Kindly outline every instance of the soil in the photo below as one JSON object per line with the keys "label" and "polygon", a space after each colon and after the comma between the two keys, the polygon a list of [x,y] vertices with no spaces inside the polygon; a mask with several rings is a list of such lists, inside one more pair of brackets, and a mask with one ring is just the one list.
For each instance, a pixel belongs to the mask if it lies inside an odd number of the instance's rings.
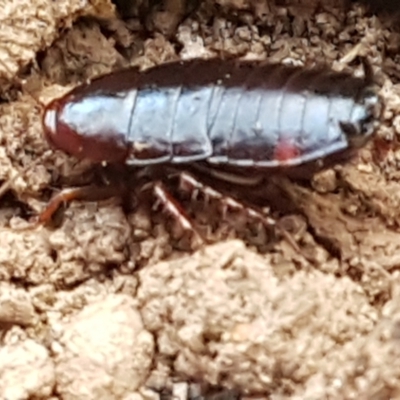
{"label": "soil", "polygon": [[[400,133],[400,36],[394,16],[370,13],[366,5],[348,2],[215,0],[201,2],[170,0],[154,5],[150,2],[118,2],[125,13],[122,17],[108,0],[87,1],[3,0],[0,10],[0,78],[0,178],[3,183],[0,204],[0,400],[39,399],[217,399],[400,399],[400,268],[400,152],[397,144]],[[40,106],[89,78],[131,65],[147,68],[170,60],[217,56],[256,59],[307,66],[326,65],[335,70],[351,69],[355,74],[362,73],[356,57],[367,57],[373,68],[385,107],[375,139],[350,162],[315,175],[308,186],[286,181],[283,195],[273,182],[266,190],[265,211],[287,227],[301,251],[294,249],[285,237],[233,210],[221,211],[221,204],[174,191],[194,222],[208,231],[214,242],[198,250],[183,242],[163,211],[152,204],[139,204],[128,212],[117,198],[99,202],[72,201],[56,223],[32,228],[28,219],[41,211],[51,196],[83,176],[89,165],[50,148],[43,135]],[[244,190],[234,194],[249,203],[251,199]]]}

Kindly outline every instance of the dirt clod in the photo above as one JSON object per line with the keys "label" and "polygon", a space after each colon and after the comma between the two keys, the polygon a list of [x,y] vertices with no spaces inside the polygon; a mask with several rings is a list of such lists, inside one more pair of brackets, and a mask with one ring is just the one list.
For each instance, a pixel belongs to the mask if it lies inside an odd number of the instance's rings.
{"label": "dirt clod", "polygon": [[9,400],[27,400],[33,396],[47,398],[51,395],[55,384],[55,374],[54,363],[47,349],[40,344],[30,339],[25,340],[14,344],[10,343],[6,346],[0,349],[0,391],[2,398]]}
{"label": "dirt clod", "polygon": [[133,299],[125,295],[111,295],[102,300],[87,306],[63,325],[61,337],[52,346],[55,353],[56,372],[58,385],[57,389],[62,398],[69,399],[95,399],[126,398],[142,386],[149,372],[154,351],[154,345],[152,337],[144,328],[139,314],[135,307]]}

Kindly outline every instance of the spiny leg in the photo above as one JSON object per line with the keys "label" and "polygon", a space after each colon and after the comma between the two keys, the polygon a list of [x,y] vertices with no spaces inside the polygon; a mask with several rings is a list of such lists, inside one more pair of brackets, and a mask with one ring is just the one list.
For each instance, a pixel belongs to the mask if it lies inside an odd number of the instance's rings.
{"label": "spiny leg", "polygon": [[[116,181],[105,186],[101,186],[93,184],[85,186],[68,188],[62,190],[50,199],[45,208],[33,221],[33,225],[38,225],[43,224],[51,220],[53,216],[62,205],[77,200],[96,201],[105,200],[114,197],[119,197],[126,201],[129,192],[126,183],[117,179]],[[184,230],[192,233],[194,240],[194,244],[201,245],[205,243],[205,241],[194,227],[186,213],[160,181],[152,182],[145,184],[139,182],[140,176],[137,182],[139,190],[134,191],[138,197],[148,189],[152,188],[155,196],[158,200],[165,208],[178,222]]]}
{"label": "spiny leg", "polygon": [[159,202],[170,215],[177,220],[180,225],[184,231],[190,232],[193,236],[195,246],[198,247],[205,244],[206,241],[193,225],[188,216],[184,210],[169,191],[167,189],[161,181],[158,181],[152,184],[154,194]]}
{"label": "spiny leg", "polygon": [[180,181],[180,188],[187,191],[192,190],[192,198],[195,199],[200,191],[203,193],[207,201],[211,198],[220,201],[223,206],[223,214],[225,218],[227,210],[231,209],[242,212],[252,219],[257,220],[265,226],[272,226],[279,230],[279,231],[293,248],[296,251],[300,253],[301,251],[295,240],[280,222],[267,216],[263,213],[255,208],[245,204],[208,186],[204,184],[192,175],[186,172],[181,172],[179,177]]}
{"label": "spiny leg", "polygon": [[207,201],[210,199],[215,199],[222,202],[225,206],[223,210],[225,217],[228,208],[240,211],[244,211],[250,217],[261,220],[265,223],[269,225],[274,225],[276,224],[275,220],[266,216],[261,212],[252,207],[248,206],[243,203],[238,201],[232,197],[224,194],[203,183],[192,175],[186,172],[182,172],[180,175],[180,188],[184,190],[190,190],[194,193],[192,196],[194,200],[199,192],[201,192],[205,195]]}

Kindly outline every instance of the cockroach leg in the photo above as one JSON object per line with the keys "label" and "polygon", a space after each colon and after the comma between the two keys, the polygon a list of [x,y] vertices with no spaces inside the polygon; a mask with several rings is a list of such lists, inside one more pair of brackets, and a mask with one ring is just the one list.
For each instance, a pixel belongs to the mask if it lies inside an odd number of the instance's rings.
{"label": "cockroach leg", "polygon": [[206,241],[193,225],[186,213],[180,205],[170,193],[166,188],[162,182],[158,181],[153,184],[153,188],[154,194],[159,202],[172,217],[176,219],[182,228],[184,230],[192,233],[193,237],[193,244],[197,247],[204,245]]}
{"label": "cockroach leg", "polygon": [[280,233],[281,233],[284,238],[295,251],[299,254],[301,254],[306,258],[302,252],[300,248],[294,238],[285,228],[279,221],[277,221],[276,226],[276,227]]}
{"label": "cockroach leg", "polygon": [[180,189],[187,191],[190,190],[193,192],[193,197],[197,197],[197,193],[201,191],[203,193],[207,200],[211,198],[218,200],[224,205],[223,213],[225,218],[228,209],[231,209],[244,212],[250,219],[257,220],[265,226],[272,226],[276,228],[293,248],[297,252],[301,253],[301,251],[295,240],[279,221],[272,218],[268,217],[260,211],[243,203],[238,201],[232,197],[224,194],[202,183],[192,175],[186,172],[182,172],[180,175]]}
{"label": "cockroach leg", "polygon": [[275,220],[266,216],[260,211],[257,210],[238,201],[232,197],[224,194],[203,183],[192,175],[186,172],[180,172],[180,189],[186,191],[190,190],[193,194],[193,198],[197,197],[197,193],[202,192],[206,198],[206,200],[213,199],[220,201],[224,205],[223,213],[225,218],[228,209],[245,212],[250,218],[257,219],[268,225],[275,226],[276,222]]}
{"label": "cockroach leg", "polygon": [[261,174],[256,174],[249,176],[249,174],[243,175],[239,175],[236,173],[229,172],[216,169],[209,166],[205,166],[201,164],[193,164],[192,168],[197,171],[208,176],[210,176],[222,181],[231,183],[235,185],[253,187],[260,184],[264,178]]}
{"label": "cockroach leg", "polygon": [[69,203],[75,200],[97,201],[104,200],[117,196],[121,196],[125,194],[123,188],[119,185],[112,185],[103,187],[92,185],[87,185],[87,186],[68,188],[62,190],[50,200],[43,211],[35,218],[34,223],[41,224],[48,222],[59,208],[64,204]]}

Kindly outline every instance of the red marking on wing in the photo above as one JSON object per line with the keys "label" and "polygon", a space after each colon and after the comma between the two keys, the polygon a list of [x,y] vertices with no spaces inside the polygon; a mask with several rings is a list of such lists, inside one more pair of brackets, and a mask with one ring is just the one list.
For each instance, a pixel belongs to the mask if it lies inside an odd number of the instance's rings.
{"label": "red marking on wing", "polygon": [[274,152],[274,159],[278,161],[287,161],[295,158],[300,156],[301,153],[299,149],[293,144],[290,141],[286,140],[281,140],[276,146]]}

